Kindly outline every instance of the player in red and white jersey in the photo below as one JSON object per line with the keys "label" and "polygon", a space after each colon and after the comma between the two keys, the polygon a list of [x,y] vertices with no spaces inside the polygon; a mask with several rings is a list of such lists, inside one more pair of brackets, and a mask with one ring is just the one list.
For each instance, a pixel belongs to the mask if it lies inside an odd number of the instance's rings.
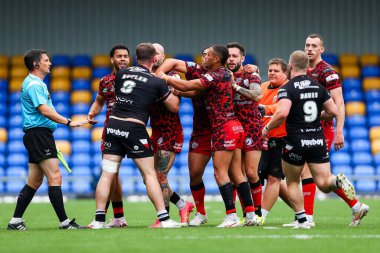
{"label": "player in red and white jersey", "polygon": [[233,72],[235,86],[234,84],[235,91],[233,103],[234,103],[234,111],[242,125],[246,135],[242,150],[242,162],[241,167],[248,180],[250,186],[256,214],[261,217],[262,185],[258,173],[258,166],[260,159],[263,146],[263,140],[260,132],[262,128],[262,123],[258,108],[258,102],[261,97],[261,87],[260,89],[261,79],[257,72],[251,73],[244,72],[243,63],[245,59],[245,50],[243,46],[236,42],[232,42],[227,45],[229,56],[227,62],[227,68]]}
{"label": "player in red and white jersey", "polygon": [[236,215],[236,209],[232,197],[232,193],[233,187],[230,178],[231,177],[234,183],[238,185],[238,191],[244,204],[246,213],[246,217],[244,225],[253,225],[257,222],[254,211],[249,185],[242,173],[240,165],[241,161],[234,159],[234,163],[238,162],[238,166],[235,164],[231,166],[233,156],[241,157],[241,150],[244,139],[244,130],[234,113],[233,106],[233,92],[231,82],[231,78],[227,70],[224,66],[228,57],[228,49],[223,46],[215,45],[210,47],[205,58],[205,67],[210,71],[198,79],[185,81],[172,78],[161,72],[157,74],[174,88],[184,92],[191,91],[205,91],[206,106],[212,129],[212,135],[211,148],[213,160],[215,178],[220,190],[226,209],[226,216],[224,220],[218,227],[234,227],[240,225],[240,221]]}
{"label": "player in red and white jersey", "polygon": [[[94,119],[101,111],[105,103],[107,108],[102,137],[101,147],[102,153],[104,150],[104,144],[106,127],[107,127],[110,115],[115,103],[115,91],[114,87],[115,81],[115,75],[118,70],[128,67],[130,62],[129,55],[129,50],[126,45],[119,44],[112,47],[110,51],[110,60],[113,67],[112,73],[103,77],[100,81],[98,88],[98,93],[96,98],[92,105],[88,114],[88,118],[90,121],[94,121]],[[106,226],[113,227],[123,227],[128,226],[124,216],[121,181],[120,180],[118,172],[111,187],[111,192],[109,200],[107,203],[106,208],[107,210],[111,200],[113,205],[114,219]],[[92,223],[87,226],[92,228]]]}
{"label": "player in red and white jersey", "polygon": [[[162,102],[156,102],[151,108],[149,113],[150,119],[150,123],[152,130],[152,134],[151,139],[153,150],[155,154],[155,166],[159,182],[163,193],[165,206],[165,207],[169,213],[170,201],[178,207],[181,218],[181,223],[187,224],[189,220],[189,215],[194,207],[194,206],[191,202],[185,201],[175,192],[170,189],[168,179],[167,177],[169,172],[173,165],[176,155],[181,152],[184,137],[179,115],[178,113],[170,112]],[[153,45],[156,51],[156,63],[153,71],[159,67],[164,62],[165,54],[163,46],[155,42]],[[176,72],[173,71],[168,74],[180,78]],[[160,226],[158,219],[151,227]]]}

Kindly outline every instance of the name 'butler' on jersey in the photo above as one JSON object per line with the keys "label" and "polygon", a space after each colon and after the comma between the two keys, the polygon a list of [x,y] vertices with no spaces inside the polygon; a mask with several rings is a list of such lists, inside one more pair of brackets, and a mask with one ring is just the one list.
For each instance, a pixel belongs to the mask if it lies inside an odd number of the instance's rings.
{"label": "name 'butler' on jersey", "polygon": [[171,93],[165,81],[152,75],[144,66],[133,66],[118,71],[115,78],[115,90],[116,102],[115,107],[111,114],[113,116],[123,118],[134,118],[142,121],[147,125],[148,116],[148,112],[153,103],[159,101],[164,101]]}

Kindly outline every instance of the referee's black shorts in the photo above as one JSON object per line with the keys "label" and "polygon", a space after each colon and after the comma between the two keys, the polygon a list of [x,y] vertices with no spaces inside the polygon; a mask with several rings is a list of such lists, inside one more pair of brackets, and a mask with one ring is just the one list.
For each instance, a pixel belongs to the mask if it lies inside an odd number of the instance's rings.
{"label": "referee's black shorts", "polygon": [[41,127],[31,128],[32,129],[25,130],[25,134],[23,138],[23,142],[28,152],[29,158],[29,163],[38,163],[44,160],[52,158],[57,158],[57,151],[53,134],[53,132],[48,128]]}

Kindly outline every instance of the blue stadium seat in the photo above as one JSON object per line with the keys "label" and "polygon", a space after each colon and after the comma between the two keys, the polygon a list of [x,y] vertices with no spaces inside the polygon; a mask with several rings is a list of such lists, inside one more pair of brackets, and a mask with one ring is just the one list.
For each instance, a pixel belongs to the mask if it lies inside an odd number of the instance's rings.
{"label": "blue stadium seat", "polygon": [[22,129],[20,128],[12,128],[8,130],[8,141],[17,140],[22,140],[24,135],[24,133]]}
{"label": "blue stadium seat", "polygon": [[364,127],[353,127],[348,129],[348,135],[351,141],[355,139],[368,139],[369,135],[369,133],[368,128]]}
{"label": "blue stadium seat", "polygon": [[136,193],[141,194],[146,194],[146,187],[144,183],[143,184],[142,180],[139,179],[136,183],[135,188]]}
{"label": "blue stadium seat", "polygon": [[73,66],[75,67],[79,67],[84,66],[82,67],[87,67],[91,66],[92,63],[91,58],[90,56],[86,55],[76,55],[75,57],[74,55],[73,62]]}
{"label": "blue stadium seat", "polygon": [[[7,148],[7,143],[3,142],[0,141],[0,155],[6,154]],[[0,168],[1,166],[1,161],[0,163]]]}
{"label": "blue stadium seat", "polygon": [[92,156],[92,158],[91,161],[93,166],[101,166],[102,162],[102,153],[100,152],[96,152],[98,153],[94,153]]}
{"label": "blue stadium seat", "polygon": [[102,78],[102,77],[107,75],[111,73],[112,71],[113,70],[107,67],[97,67],[93,69],[93,78]]}
{"label": "blue stadium seat", "polygon": [[332,168],[332,172],[335,176],[336,175],[340,173],[342,173],[346,175],[347,176],[351,176],[353,173],[354,172],[352,167],[348,165],[336,165],[338,166],[333,166]]}
{"label": "blue stadium seat", "polygon": [[89,110],[90,110],[91,106],[90,104],[83,103],[79,103],[77,104],[73,104],[71,108],[71,114],[73,115],[77,115],[84,114],[84,115],[88,114]]}
{"label": "blue stadium seat", "polygon": [[134,181],[129,178],[121,177],[122,188],[123,194],[128,194],[126,195],[134,194],[135,192],[135,186],[136,188]]}
{"label": "blue stadium seat", "polygon": [[10,105],[17,103],[20,103],[21,99],[21,92],[11,92],[9,96]]}
{"label": "blue stadium seat", "polygon": [[96,154],[99,153],[101,156],[101,141],[96,141],[98,142],[92,142],[92,152]]}
{"label": "blue stadium seat", "polygon": [[[91,177],[93,175],[91,167],[90,168],[89,163],[81,165],[72,165],[74,166],[70,169],[72,169],[72,177],[80,177],[84,176]],[[73,164],[75,163],[74,159],[73,161]]]}
{"label": "blue stadium seat", "polygon": [[51,74],[47,74],[43,80],[43,81],[47,86],[47,87],[50,91],[51,78]]}
{"label": "blue stadium seat", "polygon": [[48,182],[45,180],[44,180],[38,189],[37,193],[35,194],[47,194],[48,192],[48,187],[49,189]]}
{"label": "blue stadium seat", "polygon": [[185,114],[186,115],[193,115],[193,107],[191,103],[191,102],[184,101],[184,99],[182,99],[181,102],[180,106],[180,110],[179,111],[181,115]]}
{"label": "blue stadium seat", "polygon": [[23,166],[12,165],[7,168],[6,173],[8,177],[16,177],[18,179],[22,179],[27,177],[27,168]]}
{"label": "blue stadium seat", "polygon": [[12,141],[8,142],[7,146],[7,150],[9,154],[16,153],[22,153],[26,154],[27,152],[27,151],[23,143],[23,141],[19,140],[14,140],[16,141]]}
{"label": "blue stadium seat", "polygon": [[17,114],[21,116],[22,111],[22,107],[20,102],[16,102],[18,103],[14,103],[9,106],[9,115],[15,115]]}
{"label": "blue stadium seat", "polygon": [[3,129],[7,128],[7,120],[6,116],[4,116],[0,115],[0,128],[5,128]]}
{"label": "blue stadium seat", "polygon": [[185,54],[178,54],[174,56],[174,58],[179,60],[186,61],[194,62],[194,58],[193,55]]}
{"label": "blue stadium seat", "polygon": [[75,180],[73,181],[71,186],[72,192],[73,193],[81,195],[91,195],[94,193],[94,189],[92,187],[92,182],[89,180],[84,180],[80,179],[82,180]]}
{"label": "blue stadium seat", "polygon": [[91,88],[91,84],[89,80],[83,79],[76,79],[72,81],[72,90],[90,90]]}
{"label": "blue stadium seat", "polygon": [[22,128],[23,124],[22,120],[22,116],[19,114],[11,114],[11,115],[8,122],[8,128]]}
{"label": "blue stadium seat", "polygon": [[246,54],[245,56],[244,65],[251,64],[256,64],[256,60],[254,56],[250,54]]}
{"label": "blue stadium seat", "polygon": [[207,178],[202,181],[204,181],[205,189],[206,187],[207,194],[218,194],[219,192],[219,188],[214,178]]}
{"label": "blue stadium seat", "polygon": [[[380,166],[380,154],[375,154],[377,155],[373,155],[373,161],[375,166]],[[379,169],[378,172],[379,173],[380,173]]]}
{"label": "blue stadium seat", "polygon": [[67,118],[69,118],[72,113],[71,112],[72,110],[70,104],[61,102],[55,103],[53,101],[55,109],[58,113]]}
{"label": "blue stadium seat", "polygon": [[322,59],[331,65],[335,66],[339,65],[339,59],[337,55],[330,53],[325,53],[322,55]]}
{"label": "blue stadium seat", "polygon": [[361,90],[362,88],[362,83],[361,79],[357,78],[345,78],[344,80],[343,78],[342,86],[344,91],[355,90]]}
{"label": "blue stadium seat", "polygon": [[6,116],[8,109],[8,108],[7,104],[0,102],[0,116]]}
{"label": "blue stadium seat", "polygon": [[368,139],[352,139],[351,144],[351,152],[352,154],[356,152],[368,152],[368,154],[371,150],[371,144]]}
{"label": "blue stadium seat", "polygon": [[[6,104],[8,101],[8,90],[6,89],[2,90],[2,88],[0,88],[0,103]],[[1,78],[0,80],[0,86],[1,84]]]}
{"label": "blue stadium seat", "polygon": [[181,115],[180,119],[181,121],[182,126],[185,127],[192,128],[193,126],[193,119],[192,115]]}
{"label": "blue stadium seat", "polygon": [[14,153],[12,154],[8,154],[7,158],[6,156],[6,161],[8,166],[25,166],[25,168],[28,164],[28,155],[25,153]]}
{"label": "blue stadium seat", "polygon": [[168,179],[170,188],[171,189],[176,192],[180,192],[178,191],[180,190],[178,181],[171,178],[170,177],[169,175],[169,181]]}
{"label": "blue stadium seat", "polygon": [[16,194],[18,194],[22,189],[25,185],[26,181],[21,179],[15,179],[13,180],[8,180],[6,183],[6,189],[7,193]]}
{"label": "blue stadium seat", "polygon": [[85,140],[90,141],[91,139],[91,129],[87,128],[76,128],[71,130],[72,138],[75,140]]}
{"label": "blue stadium seat", "polygon": [[70,103],[70,94],[69,92],[61,91],[54,91],[56,92],[51,92],[51,95],[54,106],[55,105],[59,103],[63,103],[67,105]]}
{"label": "blue stadium seat", "polygon": [[380,115],[369,115],[368,118],[368,124],[369,128],[376,126],[380,126]]}
{"label": "blue stadium seat", "polygon": [[364,115],[352,115],[354,116],[350,116],[346,117],[346,121],[350,128],[355,127],[366,127],[367,119]]}
{"label": "blue stadium seat", "polygon": [[354,152],[352,155],[352,164],[354,167],[360,165],[372,165],[372,158],[371,153],[367,152]]}
{"label": "blue stadium seat", "polygon": [[78,153],[85,153],[89,154],[91,151],[91,143],[90,141],[86,141],[80,140],[81,141],[73,140],[72,143],[72,152],[73,154]]}
{"label": "blue stadium seat", "polygon": [[368,77],[380,77],[380,67],[376,66],[366,66],[362,67],[362,72],[361,70],[362,76],[363,78]]}
{"label": "blue stadium seat", "polygon": [[365,92],[365,100],[368,102],[366,103],[371,102],[380,101],[380,90],[369,90]]}
{"label": "blue stadium seat", "polygon": [[349,153],[347,152],[333,152],[335,153],[331,154],[330,160],[331,164],[334,168],[336,166],[343,165],[350,166],[351,164],[351,157]]}
{"label": "blue stadium seat", "polygon": [[373,176],[375,173],[375,168],[373,166],[367,165],[359,165],[354,167],[354,174],[358,176]]}
{"label": "blue stadium seat", "polygon": [[82,166],[91,166],[92,161],[92,157],[91,157],[90,153],[76,153],[72,152],[74,153],[71,156],[71,163],[73,167]]}
{"label": "blue stadium seat", "polygon": [[373,102],[368,102],[366,107],[367,113],[367,115],[371,115],[369,116],[375,115],[379,115],[380,117],[380,101],[375,101]]}
{"label": "blue stadium seat", "polygon": [[69,56],[65,55],[54,55],[52,58],[52,65],[56,67],[59,66],[69,66],[71,65],[71,61]]}
{"label": "blue stadium seat", "polygon": [[357,192],[375,192],[377,186],[376,181],[373,180],[361,179],[356,181],[355,187]]}
{"label": "blue stadium seat", "polygon": [[58,125],[57,129],[53,133],[55,140],[66,140],[70,141],[71,139],[71,132],[69,127]]}
{"label": "blue stadium seat", "polygon": [[3,168],[5,164],[6,158],[5,160],[5,155],[2,153],[0,153],[0,167],[2,167]]}
{"label": "blue stadium seat", "polygon": [[8,80],[2,79],[0,79],[0,90],[3,94],[3,91],[5,94],[8,90],[9,84]]}
{"label": "blue stadium seat", "polygon": [[343,92],[345,102],[359,101],[363,101],[364,96],[362,91],[360,90],[345,90],[344,93]]}

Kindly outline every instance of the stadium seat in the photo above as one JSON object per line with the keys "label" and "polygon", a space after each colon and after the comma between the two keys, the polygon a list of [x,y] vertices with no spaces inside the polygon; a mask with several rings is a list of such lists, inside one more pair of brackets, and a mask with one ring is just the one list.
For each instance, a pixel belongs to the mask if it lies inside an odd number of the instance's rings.
{"label": "stadium seat", "polygon": [[7,193],[16,194],[18,194],[22,189],[25,186],[26,182],[24,179],[11,179],[6,182],[6,189]]}
{"label": "stadium seat", "polygon": [[363,87],[362,87],[364,91],[366,91],[375,90],[379,92],[380,90],[380,77],[367,77],[363,79]]}
{"label": "stadium seat", "polygon": [[367,152],[354,152],[352,155],[352,164],[354,167],[360,165],[372,165],[372,158],[371,153]]}
{"label": "stadium seat", "polygon": [[75,128],[71,130],[72,138],[74,140],[83,140],[90,141],[91,139],[91,129],[85,128]]}
{"label": "stadium seat", "polygon": [[376,126],[380,126],[380,115],[375,115],[373,116],[369,115],[368,118],[368,125],[370,128]]}
{"label": "stadium seat", "polygon": [[5,154],[4,153],[0,153],[0,167],[2,167],[3,168],[6,164]]}
{"label": "stadium seat", "polygon": [[69,127],[63,126],[58,126],[56,130],[55,130],[53,134],[56,141],[57,140],[65,140],[70,141],[71,139],[71,132]]}
{"label": "stadium seat", "polygon": [[99,141],[92,142],[92,148],[91,146],[92,152],[96,154],[97,153],[101,153],[101,141],[99,138]]}
{"label": "stadium seat", "polygon": [[61,151],[62,154],[69,156],[71,153],[71,143],[67,140],[57,140],[55,141],[57,149]]}
{"label": "stadium seat", "polygon": [[254,56],[251,54],[246,54],[245,56],[244,65],[251,64],[256,64],[256,60]]}
{"label": "stadium seat", "polygon": [[70,68],[66,66],[57,66],[52,68],[51,73],[52,78],[70,78]]}
{"label": "stadium seat", "polygon": [[95,67],[110,67],[111,64],[109,55],[104,54],[100,54],[98,55],[94,55],[92,58],[92,65]]}
{"label": "stadium seat", "polygon": [[91,84],[89,80],[90,79],[85,79],[81,78],[83,79],[74,79],[72,82],[72,90],[75,91],[83,90],[88,91],[91,89]]}
{"label": "stadium seat", "polygon": [[[92,175],[92,170],[90,166],[88,165],[90,164],[88,160],[87,163],[83,163],[82,165],[74,165],[72,166],[72,176],[77,177],[82,177],[80,176],[87,177],[91,177]],[[73,160],[73,165],[74,163],[74,161]],[[73,159],[74,160],[74,157]]]}
{"label": "stadium seat", "polygon": [[379,154],[380,154],[380,139],[374,139],[376,140],[372,140],[371,143],[371,148],[372,152],[374,155]]}
{"label": "stadium seat", "polygon": [[351,140],[351,141],[355,139],[368,139],[369,133],[368,128],[364,127],[353,127],[348,130],[348,135]]}
{"label": "stadium seat", "polygon": [[23,81],[25,77],[23,78],[13,78],[10,80],[9,87],[9,91],[12,92],[16,92],[21,91]]}
{"label": "stadium seat", "polygon": [[350,166],[351,164],[351,157],[349,153],[347,152],[335,152],[331,154],[330,160],[332,167],[344,165],[346,166]]}
{"label": "stadium seat", "polygon": [[367,104],[366,111],[367,109],[367,114],[371,116],[374,115],[380,115],[380,101],[376,101],[372,102],[368,102]]}
{"label": "stadium seat", "polygon": [[366,107],[364,103],[362,102],[356,101],[354,102],[347,102],[346,105],[346,114],[347,116],[358,115],[365,115],[366,111]]}
{"label": "stadium seat", "polygon": [[0,91],[5,92],[9,91],[8,90],[9,85],[8,80],[2,79],[0,77]]}
{"label": "stadium seat", "polygon": [[53,67],[63,66],[68,67],[70,67],[71,63],[70,57],[66,55],[54,55],[52,58],[52,63]]}
{"label": "stadium seat", "polygon": [[340,73],[343,79],[344,78],[359,78],[360,76],[360,68],[358,66],[354,65],[342,65],[341,68]]}
{"label": "stadium seat", "polygon": [[[80,121],[87,120],[87,113],[86,115],[84,114],[79,114],[77,115],[73,115],[71,116],[71,120],[74,121],[78,120]],[[85,128],[90,128],[93,126],[90,124],[86,124],[81,127]]]}
{"label": "stadium seat", "polygon": [[20,102],[18,102],[16,103],[10,104],[9,107],[9,115],[15,115],[13,116],[20,115],[21,117],[22,111],[22,107]]}
{"label": "stadium seat", "polygon": [[374,154],[373,157],[373,161],[375,166],[377,167],[376,172],[379,176],[380,174],[380,153],[376,153],[378,154]]}
{"label": "stadium seat", "polygon": [[379,126],[375,126],[370,128],[369,135],[371,141],[375,140],[376,139],[380,139],[380,124]]}
{"label": "stadium seat", "polygon": [[354,115],[346,117],[346,122],[350,128],[355,127],[366,127],[367,119],[364,115]]}
{"label": "stadium seat", "polygon": [[51,89],[53,92],[56,91],[62,91],[66,92],[70,91],[71,87],[71,83],[69,79],[67,78],[53,78],[51,81]]}
{"label": "stadium seat", "polygon": [[23,152],[20,152],[16,153],[8,154],[8,156],[6,158],[6,162],[8,166],[27,166],[28,164],[28,157],[27,153]]}
{"label": "stadium seat", "polygon": [[361,73],[363,78],[374,77],[380,77],[380,67],[376,66],[366,66],[362,67]]}
{"label": "stadium seat", "polygon": [[364,95],[362,91],[360,90],[355,90],[351,89],[353,90],[344,91],[343,96],[344,94],[344,100],[347,102],[359,101],[363,101]]}
{"label": "stadium seat", "polygon": [[75,115],[76,114],[87,114],[90,110],[91,105],[87,103],[76,103],[71,106],[71,113]]}
{"label": "stadium seat", "polygon": [[[5,115],[0,115],[0,129],[3,129],[7,128],[7,119]],[[0,142],[2,137],[1,134],[1,130],[0,131]]]}
{"label": "stadium seat", "polygon": [[[78,91],[73,91],[71,94],[71,103],[74,104],[83,103],[90,104],[92,101],[92,95],[90,91],[88,89],[87,91],[83,90],[76,90]],[[88,112],[88,111],[84,113],[87,114]]]}
{"label": "stadium seat", "polygon": [[4,55],[0,55],[0,65],[1,67],[6,66],[8,66],[9,62],[8,56]]}
{"label": "stadium seat", "polygon": [[376,181],[367,179],[361,179],[356,181],[355,188],[357,192],[362,192],[371,193],[375,191],[376,191]]}
{"label": "stadium seat", "polygon": [[194,58],[194,62],[199,65],[203,64],[202,63],[202,54],[196,54]]}
{"label": "stadium seat", "polygon": [[90,67],[86,67],[82,66],[80,67],[73,67],[71,70],[71,75],[72,79],[87,79],[89,80],[92,76],[92,71]]}
{"label": "stadium seat", "polygon": [[16,67],[11,67],[10,72],[10,77],[13,78],[22,78],[22,79],[26,77],[28,75],[28,71],[26,67],[24,66],[14,66]]}
{"label": "stadium seat", "polygon": [[7,143],[7,150],[8,154],[19,153],[21,153],[26,154],[27,152],[25,147],[23,141],[19,140],[15,140]]}
{"label": "stadium seat", "polygon": [[96,91],[97,93],[99,85],[101,78],[95,78],[91,81],[91,85],[92,91]]}
{"label": "stadium seat", "polygon": [[375,54],[364,54],[360,56],[360,62],[361,66],[369,66],[373,65],[374,66],[379,64],[379,56]]}
{"label": "stadium seat", "polygon": [[331,65],[339,65],[339,59],[337,55],[330,53],[325,53],[322,55],[322,59]]}
{"label": "stadium seat", "polygon": [[77,153],[73,152],[71,156],[71,163],[73,167],[80,166],[89,166],[90,168],[92,162],[92,158],[90,153],[89,152],[85,153]]}
{"label": "stadium seat", "polygon": [[187,54],[178,54],[174,56],[174,58],[179,60],[186,61],[194,62],[194,58],[193,55]]}
{"label": "stadium seat", "polygon": [[22,140],[24,135],[24,133],[22,129],[20,128],[13,128],[8,130],[8,141],[17,140]]}
{"label": "stadium seat", "polygon": [[83,153],[90,154],[91,150],[91,142],[87,141],[79,140],[81,141],[73,140],[71,144],[72,144],[71,146],[72,150],[72,154],[76,154]]}
{"label": "stadium seat", "polygon": [[373,166],[367,165],[359,165],[354,167],[354,175],[359,176],[373,176],[375,173],[375,168]]}
{"label": "stadium seat", "polygon": [[4,142],[3,143],[7,142],[7,130],[4,128],[0,128],[0,142]]}
{"label": "stadium seat", "polygon": [[4,66],[4,67],[0,65],[0,79],[7,80],[9,77],[9,73],[8,66]]}
{"label": "stadium seat", "polygon": [[72,64],[75,67],[90,67],[92,62],[90,57],[87,55],[78,55],[74,56]]}
{"label": "stadium seat", "polygon": [[16,103],[20,103],[21,99],[21,91],[19,90],[12,92],[9,93],[9,101],[11,105]]}
{"label": "stadium seat", "polygon": [[69,104],[62,102],[57,102],[53,101],[54,106],[56,111],[63,116],[67,118],[69,118],[72,113],[71,106]]}
{"label": "stadium seat", "polygon": [[125,194],[130,195],[135,193],[135,184],[133,179],[129,178],[121,177],[122,188],[123,194]]}
{"label": "stadium seat", "polygon": [[367,103],[370,102],[380,101],[380,89],[376,90],[369,90],[365,92],[365,99]]}
{"label": "stadium seat", "polygon": [[[4,142],[0,141],[0,154],[6,154],[7,148],[7,144]],[[0,163],[0,169],[2,165]]]}
{"label": "stadium seat", "polygon": [[91,180],[84,180],[80,179],[82,180],[74,180],[72,183],[71,188],[73,193],[80,195],[90,196],[93,195],[94,191],[91,185]]}
{"label": "stadium seat", "polygon": [[332,168],[332,172],[335,176],[336,175],[340,173],[342,173],[346,175],[347,176],[351,176],[353,173],[353,168],[351,166],[347,165],[336,165],[338,166],[333,166]]}
{"label": "stadium seat", "polygon": [[350,144],[352,154],[356,152],[371,152],[371,143],[367,140],[369,139],[352,139],[351,142],[351,146]]}
{"label": "stadium seat", "polygon": [[111,73],[112,71],[112,69],[108,67],[97,67],[93,69],[93,78],[101,78]]}
{"label": "stadium seat", "polygon": [[342,82],[342,86],[344,91],[353,90],[361,90],[362,86],[362,82],[361,79],[357,78],[344,78]]}
{"label": "stadium seat", "polygon": [[340,65],[357,65],[358,63],[358,59],[357,55],[353,54],[346,53],[339,55],[339,61]]}
{"label": "stadium seat", "polygon": [[10,61],[11,59],[11,65],[12,67],[19,66],[23,66],[24,68],[24,55],[12,55]]}
{"label": "stadium seat", "polygon": [[103,127],[97,127],[93,128],[91,135],[91,138],[92,142],[96,142],[101,141],[101,139],[103,131]]}
{"label": "stadium seat", "polygon": [[186,115],[181,115],[180,120],[181,118],[181,123],[183,127],[190,127],[190,129],[193,125],[193,119],[192,115],[188,115],[184,114]]}

